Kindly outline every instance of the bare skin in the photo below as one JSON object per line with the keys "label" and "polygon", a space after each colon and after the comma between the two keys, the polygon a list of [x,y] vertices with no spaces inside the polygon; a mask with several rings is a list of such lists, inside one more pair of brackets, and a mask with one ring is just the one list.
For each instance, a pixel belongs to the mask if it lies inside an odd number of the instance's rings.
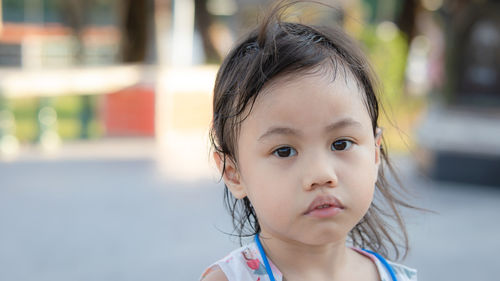
{"label": "bare skin", "polygon": [[292,244],[275,241],[275,243],[267,243],[262,238],[263,248],[269,248],[265,245],[274,244],[271,250],[265,250],[269,253],[269,257],[280,270],[284,276],[286,281],[307,280],[329,281],[344,280],[356,280],[374,281],[379,280],[377,268],[373,262],[368,258],[345,246],[344,241],[337,245],[333,244],[314,247],[307,245]]}

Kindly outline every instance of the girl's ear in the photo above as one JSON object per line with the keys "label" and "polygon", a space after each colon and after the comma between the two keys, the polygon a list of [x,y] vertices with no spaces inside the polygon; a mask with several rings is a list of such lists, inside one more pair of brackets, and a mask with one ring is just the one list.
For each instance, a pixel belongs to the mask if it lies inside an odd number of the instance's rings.
{"label": "girl's ear", "polygon": [[242,199],[247,196],[246,191],[243,184],[241,183],[240,176],[239,172],[233,160],[229,157],[225,157],[225,162],[223,159],[224,155],[218,152],[214,152],[213,156],[217,166],[220,173],[223,173],[223,179],[226,185],[235,198]]}

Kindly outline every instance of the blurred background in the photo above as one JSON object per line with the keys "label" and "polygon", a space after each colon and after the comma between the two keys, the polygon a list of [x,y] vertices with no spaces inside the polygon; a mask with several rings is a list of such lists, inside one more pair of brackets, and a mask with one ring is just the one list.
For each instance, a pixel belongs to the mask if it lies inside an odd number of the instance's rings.
{"label": "blurred background", "polygon": [[[231,221],[223,206],[223,187],[209,159],[208,128],[210,123],[212,90],[218,65],[235,41],[253,26],[271,0],[0,0],[0,280],[197,280],[204,268],[238,246],[238,239],[226,233],[232,233]],[[340,24],[361,43],[379,76],[386,115],[381,119],[389,151],[414,204],[438,213],[406,212],[412,250],[404,263],[419,269],[420,280],[493,280],[498,273],[500,194],[500,19],[500,2],[495,0],[397,0],[324,1],[337,9],[314,5],[296,6],[290,11],[290,18],[318,24]]]}

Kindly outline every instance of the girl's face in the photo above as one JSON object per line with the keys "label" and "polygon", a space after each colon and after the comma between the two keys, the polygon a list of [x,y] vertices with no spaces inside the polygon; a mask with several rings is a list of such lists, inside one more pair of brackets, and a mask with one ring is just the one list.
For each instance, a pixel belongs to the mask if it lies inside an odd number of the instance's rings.
{"label": "girl's face", "polygon": [[337,241],[345,241],[348,232],[357,224],[367,211],[372,201],[379,163],[379,149],[380,137],[374,138],[370,117],[363,101],[363,92],[358,88],[354,79],[349,73],[346,78],[339,74],[335,81],[323,74],[297,76],[278,78],[259,95],[247,119],[243,121],[237,145],[237,154],[238,166],[229,164],[224,177],[227,185],[235,197],[240,199],[248,196],[256,212],[262,231],[262,237],[273,237],[288,241],[293,241],[311,245],[320,245]]}

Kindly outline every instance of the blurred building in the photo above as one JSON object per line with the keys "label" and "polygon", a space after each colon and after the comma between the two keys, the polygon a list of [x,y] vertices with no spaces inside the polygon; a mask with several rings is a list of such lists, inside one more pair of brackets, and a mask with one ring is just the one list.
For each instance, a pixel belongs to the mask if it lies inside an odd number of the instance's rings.
{"label": "blurred building", "polygon": [[[131,63],[139,52],[134,49],[123,51],[123,37],[129,34],[123,31],[128,10],[133,9],[143,12],[135,7],[126,6],[124,2],[112,0],[105,1],[7,0],[1,0],[0,41],[0,125],[0,148],[0,156],[13,150],[12,140],[17,136],[22,142],[35,141],[44,145],[46,139],[51,139],[50,143],[58,143],[60,138],[85,138],[102,134],[119,135],[153,135],[154,120],[149,117],[154,111],[149,112],[143,108],[130,112],[125,111],[122,100],[132,99],[140,104],[148,103],[145,108],[154,108],[154,101],[149,93],[152,89],[147,85],[138,87],[138,83],[151,81],[141,76],[150,74],[139,67],[120,65],[124,61]],[[117,119],[115,115],[134,116],[136,120],[145,121],[143,127],[139,128],[134,124],[129,131],[122,131],[128,120]],[[142,42],[137,37],[134,46],[140,46]],[[128,90],[118,91],[133,85],[137,87]],[[43,118],[49,111],[51,118]],[[107,108],[112,108],[111,112],[103,112]],[[133,24],[130,29],[137,30]],[[116,120],[123,120],[120,125]],[[132,89],[138,90],[131,94]]]}
{"label": "blurred building", "polygon": [[[116,62],[120,37],[117,25],[117,17],[112,5],[89,5],[80,9],[73,9],[62,1],[36,0],[24,1],[2,0],[2,23],[0,35],[0,67],[24,67],[28,68],[65,67],[77,64],[92,65],[104,65]],[[85,14],[86,18],[77,23],[73,18],[81,17]],[[81,11],[85,8],[89,11]]]}
{"label": "blurred building", "polygon": [[500,170],[500,19],[500,3],[496,1],[447,1],[440,12],[444,21],[444,32],[446,36],[446,59],[445,84],[438,98],[434,99],[419,132],[419,144],[421,148],[421,165],[437,180],[449,180],[500,186],[500,178],[497,174]]}

